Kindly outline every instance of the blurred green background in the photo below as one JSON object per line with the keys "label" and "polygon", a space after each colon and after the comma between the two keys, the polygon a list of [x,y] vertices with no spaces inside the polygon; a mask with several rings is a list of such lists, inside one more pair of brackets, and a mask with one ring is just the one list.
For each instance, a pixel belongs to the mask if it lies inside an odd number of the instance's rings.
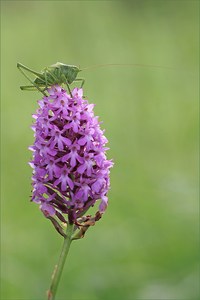
{"label": "blurred green background", "polygon": [[33,134],[30,128],[32,121],[31,115],[37,108],[36,100],[42,98],[38,92],[21,92],[18,86],[27,84],[26,80],[16,68],[16,63],[20,62],[36,70],[60,61],[85,67],[96,64],[123,63],[165,66],[175,68],[171,69],[151,67],[116,66],[86,70],[81,74],[86,80],[84,92],[91,103],[96,103],[95,113],[103,120],[110,146],[109,157],[114,158],[115,166],[110,174],[112,187],[109,193],[109,207],[102,220],[89,230],[84,239],[73,243],[70,252],[59,287],[57,299],[74,300],[122,300],[149,299],[153,300],[168,299],[199,299],[198,284],[198,154],[198,13],[199,1],[153,1],[2,1],[2,51],[1,55],[2,113],[2,270],[2,299],[13,299],[36,300],[45,299],[45,292],[49,286],[50,278],[62,244],[62,239],[55,231],[49,221],[44,218],[37,205],[29,202],[31,191],[31,169],[27,163],[32,156],[27,147],[33,143]]}

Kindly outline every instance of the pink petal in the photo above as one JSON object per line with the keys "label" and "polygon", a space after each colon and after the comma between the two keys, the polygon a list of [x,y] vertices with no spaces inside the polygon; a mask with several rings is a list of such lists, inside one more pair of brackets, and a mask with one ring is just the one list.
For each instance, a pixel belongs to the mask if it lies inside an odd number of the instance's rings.
{"label": "pink petal", "polygon": [[62,136],[63,143],[68,146],[72,145],[71,144],[71,140],[67,138],[63,137]]}
{"label": "pink petal", "polygon": [[86,144],[85,143],[87,142],[87,140],[86,136],[84,136],[78,140],[78,144],[82,146]]}
{"label": "pink petal", "polygon": [[74,184],[72,180],[68,177],[67,180],[68,186],[69,184],[70,189],[73,189],[74,188]]}
{"label": "pink petal", "polygon": [[79,172],[77,173],[83,174],[86,169],[86,165],[84,164],[80,166],[79,166],[77,170]]}
{"label": "pink petal", "polygon": [[47,217],[55,215],[56,211],[53,206],[50,206],[52,205],[46,203],[42,203],[40,206],[40,208],[44,215]]}
{"label": "pink petal", "polygon": [[108,205],[108,199],[105,195],[104,197],[103,195],[102,200],[99,206],[99,211],[103,213],[106,209]]}

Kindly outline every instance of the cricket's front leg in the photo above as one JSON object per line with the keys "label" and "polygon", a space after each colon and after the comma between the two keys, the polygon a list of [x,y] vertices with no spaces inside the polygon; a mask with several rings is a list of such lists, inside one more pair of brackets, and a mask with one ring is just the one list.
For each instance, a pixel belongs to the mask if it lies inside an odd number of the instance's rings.
{"label": "cricket's front leg", "polygon": [[81,78],[78,78],[74,80],[74,82],[79,81],[81,82],[81,84],[80,88],[82,88],[85,82],[85,79]]}

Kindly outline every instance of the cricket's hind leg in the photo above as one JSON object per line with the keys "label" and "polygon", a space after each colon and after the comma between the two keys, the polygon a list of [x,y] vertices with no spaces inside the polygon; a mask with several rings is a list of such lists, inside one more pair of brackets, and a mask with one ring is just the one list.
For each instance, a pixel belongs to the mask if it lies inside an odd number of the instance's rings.
{"label": "cricket's hind leg", "polygon": [[[28,71],[36,75],[40,78],[41,74],[34,71],[30,69],[19,63],[17,63],[17,67],[19,70],[27,79],[36,89],[44,95],[47,96],[43,90],[27,75],[24,70]],[[26,87],[30,87],[28,86],[24,86],[20,89],[27,90],[29,89]]]}
{"label": "cricket's hind leg", "polygon": [[31,91],[36,91],[37,89],[35,86],[31,85],[29,86],[20,86],[21,91],[22,90]]}

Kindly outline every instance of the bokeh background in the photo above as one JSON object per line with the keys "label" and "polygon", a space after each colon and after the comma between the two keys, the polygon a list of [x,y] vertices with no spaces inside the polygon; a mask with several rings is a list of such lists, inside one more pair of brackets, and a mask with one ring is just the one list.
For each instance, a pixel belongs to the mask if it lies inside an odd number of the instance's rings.
{"label": "bokeh background", "polygon": [[198,129],[198,1],[149,1],[2,1],[2,25],[1,29],[2,49],[1,57],[2,131],[2,255],[1,264],[2,268],[1,291],[3,300],[36,300],[45,299],[45,292],[48,288],[51,275],[62,245],[62,239],[55,231],[49,221],[44,218],[37,205],[29,202],[31,193],[31,169],[28,165],[31,155],[27,148],[33,143],[33,134],[30,128],[32,121],[31,115],[37,108],[37,100],[42,97],[38,92],[21,92],[19,86],[28,83],[17,69],[15,63],[20,62],[36,70],[60,61],[85,67],[92,65],[114,63],[157,65],[162,67],[110,66],[85,70],[82,75],[86,80],[84,92],[90,102],[96,104],[95,112],[103,122],[110,145],[109,157],[114,158],[115,166],[111,173],[112,188],[109,193],[109,208],[101,221],[88,231],[85,239],[73,243],[70,252],[59,287],[57,299],[74,300],[122,300],[149,299],[154,300],[167,299],[199,299],[198,278]]}

